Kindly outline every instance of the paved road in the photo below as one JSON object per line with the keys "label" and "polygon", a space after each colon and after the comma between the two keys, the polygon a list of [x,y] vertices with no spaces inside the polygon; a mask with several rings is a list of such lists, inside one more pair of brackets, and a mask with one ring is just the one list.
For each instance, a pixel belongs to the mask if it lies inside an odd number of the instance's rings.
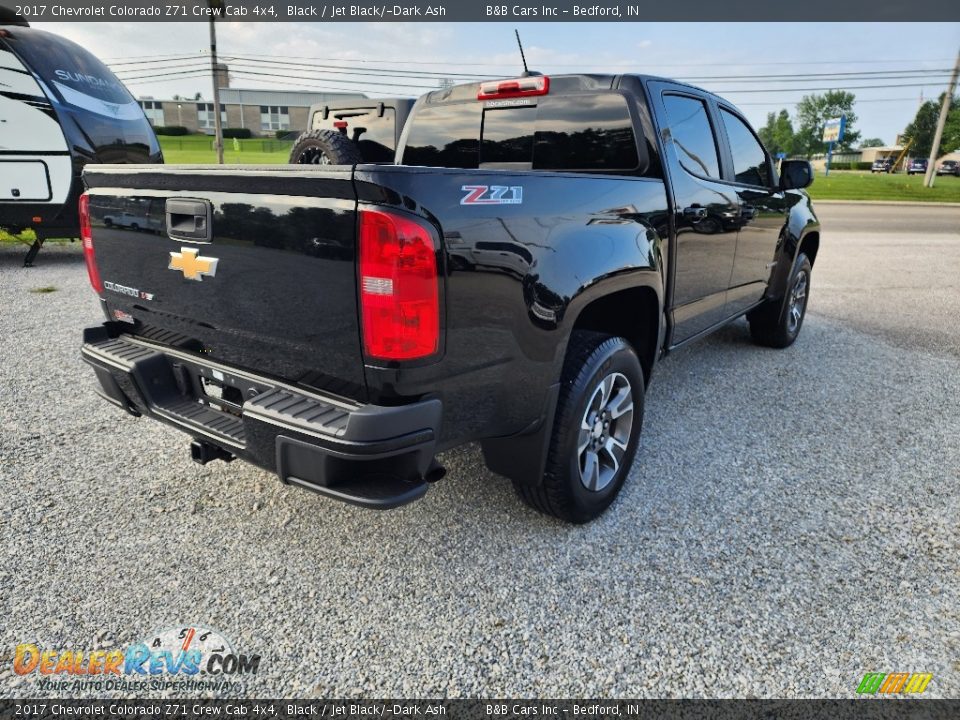
{"label": "paved road", "polygon": [[960,325],[957,321],[960,292],[960,207],[925,207],[882,205],[857,206],[827,204],[816,209],[825,230],[822,255],[818,261],[812,310],[816,314],[879,337],[892,344],[907,349],[927,349],[960,357]]}
{"label": "paved road", "polygon": [[[19,269],[20,250],[0,246],[0,337],[3,343],[0,413],[0,650],[24,642],[89,649],[125,646],[156,629],[199,623],[218,629],[242,652],[263,654],[259,673],[241,679],[255,695],[851,696],[864,671],[934,672],[927,695],[960,697],[960,360],[958,349],[960,213],[951,209],[829,206],[820,209],[825,228],[807,323],[797,344],[785,352],[755,348],[742,321],[671,357],[659,367],[650,391],[641,451],[622,498],[602,519],[586,527],[567,527],[523,508],[506,483],[485,470],[473,445],[445,454],[449,475],[418,504],[382,515],[341,505],[281,485],[269,474],[238,463],[191,464],[184,435],[154,423],[129,419],[97,399],[77,353],[79,327],[99,320],[77,247],[45,249],[35,270]],[[32,677],[14,677],[5,658],[0,664],[0,696],[44,695]]]}

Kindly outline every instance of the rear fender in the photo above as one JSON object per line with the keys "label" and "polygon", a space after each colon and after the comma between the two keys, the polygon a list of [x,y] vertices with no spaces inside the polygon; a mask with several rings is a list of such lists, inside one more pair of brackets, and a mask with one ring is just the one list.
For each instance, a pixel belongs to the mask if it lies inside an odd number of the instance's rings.
{"label": "rear fender", "polygon": [[[563,340],[558,345],[551,377],[557,379],[547,389],[538,420],[519,434],[507,437],[486,439],[481,442],[485,463],[493,471],[521,483],[537,485],[542,481],[561,385],[559,381],[568,343],[580,315],[593,302],[619,292],[640,288],[650,288],[657,297],[659,322],[656,334],[657,342],[662,344],[663,332],[663,280],[659,234],[642,233],[643,240],[636,239],[641,252],[626,270],[614,259],[619,256],[615,253],[610,254],[611,265],[602,268],[601,276],[581,283],[573,295],[563,306],[556,325]],[[544,323],[543,311],[528,300],[528,311]]]}

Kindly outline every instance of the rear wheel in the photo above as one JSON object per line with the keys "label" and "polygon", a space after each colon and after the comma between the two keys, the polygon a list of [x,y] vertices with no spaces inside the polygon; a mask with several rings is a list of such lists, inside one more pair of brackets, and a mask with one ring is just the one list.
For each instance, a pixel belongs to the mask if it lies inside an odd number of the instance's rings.
{"label": "rear wheel", "polygon": [[579,330],[572,335],[562,376],[560,393],[544,476],[537,487],[517,482],[515,486],[522,499],[533,508],[572,523],[585,523],[599,516],[617,497],[630,470],[637,447],[643,418],[644,378],[637,355],[625,339]]}
{"label": "rear wheel", "polygon": [[290,164],[320,165],[353,165],[363,161],[358,147],[348,138],[340,132],[329,130],[313,130],[301,134],[292,148],[289,161]]}
{"label": "rear wheel", "polygon": [[782,301],[769,302],[748,315],[751,335],[755,343],[773,348],[786,348],[796,340],[802,326],[808,301],[812,266],[806,254],[800,253],[796,259],[787,286],[787,295]]}

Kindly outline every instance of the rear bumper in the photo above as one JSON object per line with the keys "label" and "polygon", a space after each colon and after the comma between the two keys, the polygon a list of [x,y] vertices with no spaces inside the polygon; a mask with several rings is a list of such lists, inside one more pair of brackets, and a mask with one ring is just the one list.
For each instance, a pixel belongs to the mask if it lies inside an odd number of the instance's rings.
{"label": "rear bumper", "polygon": [[[282,481],[365,507],[385,509],[411,502],[425,494],[430,476],[442,473],[433,458],[442,415],[441,402],[435,398],[396,407],[376,406],[324,395],[204,360],[193,354],[159,346],[119,332],[113,323],[84,330],[83,359],[95,369],[101,397],[133,414],[148,416],[182,430],[200,442],[277,473]],[[221,387],[221,398],[203,389]]]}

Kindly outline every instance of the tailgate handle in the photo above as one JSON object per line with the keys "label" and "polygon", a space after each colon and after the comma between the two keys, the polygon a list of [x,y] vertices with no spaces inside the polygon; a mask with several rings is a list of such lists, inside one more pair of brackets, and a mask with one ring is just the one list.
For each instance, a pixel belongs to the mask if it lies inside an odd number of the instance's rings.
{"label": "tailgate handle", "polygon": [[212,237],[211,230],[211,206],[208,200],[176,199],[166,199],[166,228],[169,238],[198,242],[210,242]]}

